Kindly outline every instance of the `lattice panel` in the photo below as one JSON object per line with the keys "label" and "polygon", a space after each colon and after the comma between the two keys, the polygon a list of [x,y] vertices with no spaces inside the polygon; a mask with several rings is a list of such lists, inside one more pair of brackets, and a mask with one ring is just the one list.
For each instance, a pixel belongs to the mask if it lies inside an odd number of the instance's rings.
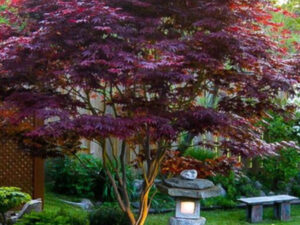
{"label": "lattice panel", "polygon": [[23,191],[28,193],[32,195],[33,193],[33,165],[33,158],[24,152],[18,150],[17,146],[12,140],[6,141],[1,140],[0,153],[0,186],[16,186],[22,188]]}
{"label": "lattice panel", "polygon": [[[0,186],[14,186],[22,188],[22,191],[26,192],[33,195],[34,179],[34,160],[29,154],[24,152],[19,149],[17,145],[14,141],[10,140],[0,140]],[[29,122],[33,123],[30,119],[25,122]]]}

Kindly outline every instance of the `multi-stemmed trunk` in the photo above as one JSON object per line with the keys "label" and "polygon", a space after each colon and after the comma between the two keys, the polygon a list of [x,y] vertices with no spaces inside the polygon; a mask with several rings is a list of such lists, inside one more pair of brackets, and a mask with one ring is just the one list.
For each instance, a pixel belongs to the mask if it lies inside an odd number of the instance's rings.
{"label": "multi-stemmed trunk", "polygon": [[146,190],[148,191],[142,193],[140,200],[140,208],[138,218],[135,224],[133,225],[144,225],[146,221],[147,215],[148,217],[149,207],[149,195],[150,189]]}
{"label": "multi-stemmed trunk", "polygon": [[[106,151],[106,141],[104,140],[99,141],[102,147],[103,165],[106,171],[108,177],[112,185],[118,203],[122,211],[126,214],[132,225],[144,225],[146,221],[153,196],[150,196],[150,191],[154,184],[155,179],[159,172],[159,166],[162,161],[164,157],[164,150],[157,148],[159,149],[157,154],[154,158],[150,156],[150,145],[147,139],[143,150],[145,151],[146,157],[146,163],[140,163],[139,167],[143,170],[143,189],[140,196],[140,209],[136,215],[132,210],[128,192],[127,187],[126,166],[125,157],[126,145],[124,140],[122,143],[121,152],[119,158],[120,164],[113,168],[111,166],[113,165],[112,161],[108,155]],[[112,171],[116,173],[114,177]]]}

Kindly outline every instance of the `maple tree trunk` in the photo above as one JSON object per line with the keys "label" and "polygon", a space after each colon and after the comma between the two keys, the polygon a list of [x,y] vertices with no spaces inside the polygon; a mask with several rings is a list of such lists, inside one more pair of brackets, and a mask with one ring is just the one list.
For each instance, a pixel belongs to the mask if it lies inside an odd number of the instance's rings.
{"label": "maple tree trunk", "polygon": [[129,219],[132,225],[135,225],[136,224],[136,220],[134,215],[131,209],[130,208],[130,207],[126,209],[126,212],[127,216]]}
{"label": "maple tree trunk", "polygon": [[144,225],[146,221],[149,211],[149,207],[150,209],[152,199],[154,196],[153,194],[150,199],[150,191],[153,185],[154,185],[155,179],[159,172],[159,165],[160,165],[163,158],[163,154],[161,156],[152,161],[148,166],[148,170],[145,182],[143,191],[140,197],[140,208],[138,218],[135,224],[133,225]]}
{"label": "maple tree trunk", "polygon": [[[136,220],[136,218],[130,207],[130,205],[126,207],[123,210],[125,214],[126,214],[132,225],[144,225],[146,221],[149,211],[149,205],[150,207],[149,200],[149,196],[150,190],[152,185],[145,187],[143,194],[141,195],[140,202],[140,209]],[[121,205],[119,201],[119,204],[122,210],[122,203]]]}
{"label": "maple tree trunk", "polygon": [[140,204],[140,209],[137,221],[136,222],[134,225],[144,225],[146,221],[149,211],[149,194],[151,187],[147,186],[146,188],[145,186],[145,192],[141,195]]}
{"label": "maple tree trunk", "polygon": [[141,205],[140,206],[140,210],[137,216],[138,216],[138,219],[135,218],[135,216],[130,207],[126,208],[125,212],[132,225],[144,225],[148,216],[149,210],[149,194],[150,190],[149,190],[142,196],[140,201]]}
{"label": "maple tree trunk", "polygon": [[159,167],[164,157],[163,151],[159,150],[159,153],[155,158],[151,159],[150,152],[150,145],[147,139],[146,150],[147,154],[146,155],[147,159],[146,164],[147,169],[143,171],[143,175],[144,181],[143,190],[140,196],[140,207],[139,211],[137,215],[134,214],[132,210],[127,187],[126,166],[125,158],[126,144],[123,140],[122,144],[120,157],[121,166],[113,169],[116,172],[114,177],[112,173],[109,168],[109,164],[111,167],[113,164],[107,153],[106,142],[102,140],[98,140],[102,148],[103,165],[114,190],[118,203],[121,209],[127,216],[130,221],[131,225],[144,225],[146,221],[149,211],[150,206],[154,195],[150,196],[150,191],[155,182],[154,183],[155,179],[159,172]]}

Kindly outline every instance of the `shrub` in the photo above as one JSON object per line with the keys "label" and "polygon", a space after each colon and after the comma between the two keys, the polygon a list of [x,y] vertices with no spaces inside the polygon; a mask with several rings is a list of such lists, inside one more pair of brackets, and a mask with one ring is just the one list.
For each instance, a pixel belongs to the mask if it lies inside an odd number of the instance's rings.
{"label": "shrub", "polygon": [[237,176],[234,172],[231,172],[228,176],[217,175],[217,176],[212,178],[213,182],[217,184],[220,184],[226,189],[228,198],[234,200],[242,196],[246,196],[248,197],[255,196],[259,195],[259,189],[258,191],[256,187],[255,189],[255,182],[246,177],[247,176],[241,175]]}
{"label": "shrub", "polygon": [[[259,174],[254,175],[259,179],[264,186],[270,190],[277,192],[288,192],[293,180],[298,175],[299,171],[300,156],[296,149],[291,148],[287,148],[279,151],[277,156],[273,156],[267,157],[260,159],[263,163],[263,167]],[[294,141],[299,143],[299,136],[298,132],[299,116],[300,114],[296,114],[296,119],[287,121],[281,116],[275,115],[274,114],[272,119],[268,120],[268,125],[265,132],[264,137],[265,140],[270,143],[284,141]]]}
{"label": "shrub", "polygon": [[129,220],[125,214],[118,208],[104,207],[99,207],[101,208],[97,209],[90,213],[89,220],[90,218],[90,225],[131,225],[130,221]]}
{"label": "shrub", "polygon": [[292,125],[294,125],[293,128],[293,136],[294,136],[293,140],[298,141],[296,142],[300,143],[300,113],[298,113],[297,116],[297,118],[294,124]]}
{"label": "shrub", "polygon": [[36,212],[31,213],[26,215],[20,220],[15,224],[17,225],[89,225],[89,221],[85,214],[79,213],[72,213],[64,210],[60,210],[58,211],[46,211],[38,213]]}
{"label": "shrub", "polygon": [[261,191],[256,189],[258,188],[255,188],[255,182],[251,180],[245,176],[242,175],[238,176],[233,172],[231,172],[228,176],[218,175],[210,179],[216,184],[221,184],[222,186],[226,191],[226,196],[221,196],[216,198],[203,200],[203,204],[206,206],[210,206],[213,204],[224,207],[233,207],[237,205],[236,200],[242,196],[252,197],[253,196],[258,196],[260,192]]}
{"label": "shrub", "polygon": [[293,127],[295,123],[293,120],[287,121],[282,117],[277,115],[274,115],[273,119],[269,120],[268,121],[268,125],[264,134],[264,140],[265,140],[270,143],[275,142],[285,141],[294,140],[295,136]]}
{"label": "shrub", "polygon": [[223,196],[219,196],[219,197],[210,198],[206,199],[201,199],[201,205],[205,207],[209,207],[218,206],[226,208],[233,208],[237,206],[237,204],[236,200],[233,200]]}
{"label": "shrub", "polygon": [[[99,183],[104,183],[104,180],[100,177],[103,173],[101,161],[95,158],[90,155],[84,154],[78,154],[79,160],[75,158],[69,157],[59,158],[48,160],[47,163],[46,172],[47,180],[52,182],[52,185],[50,187],[53,191],[61,194],[74,195],[79,197],[96,198],[98,190],[100,194],[104,190],[100,188],[98,186]],[[97,191],[97,193],[95,189],[99,188]]]}
{"label": "shrub", "polygon": [[185,151],[184,156],[186,157],[190,157],[201,161],[205,161],[207,159],[213,159],[217,157],[218,155],[217,153],[212,151],[212,150],[202,148],[198,148],[194,147],[193,148],[189,148]]}
{"label": "shrub", "polygon": [[21,191],[21,189],[16,187],[0,187],[0,213],[1,217],[0,218],[0,222],[4,225],[8,224],[7,223],[7,221],[5,215],[6,212],[27,202],[31,199],[30,195]]}
{"label": "shrub", "polygon": [[[46,174],[48,185],[51,191],[62,194],[69,195],[75,195],[78,197],[91,198],[103,201],[115,201],[116,199],[113,190],[113,188],[108,179],[103,168],[101,160],[91,155],[87,154],[78,154],[77,157],[68,157],[52,159],[47,161]],[[133,193],[132,186],[132,177],[131,172],[128,168],[126,172],[128,177],[127,182],[129,193]],[[116,172],[111,171],[114,177]]]}
{"label": "shrub", "polygon": [[151,203],[151,208],[157,210],[155,211],[159,213],[165,209],[175,208],[175,201],[173,198],[166,194],[161,192],[154,186],[151,190],[150,192],[150,196],[153,196],[154,193],[154,196]]}
{"label": "shrub", "polygon": [[292,187],[291,193],[292,191],[292,195],[299,197],[300,197],[300,185],[298,184],[294,185]]}
{"label": "shrub", "polygon": [[294,178],[298,175],[299,171],[300,156],[297,150],[292,148],[286,148],[288,149],[283,149],[279,151],[279,156],[268,157],[262,160],[263,162],[263,167],[261,173],[257,175],[258,179],[269,189],[275,191],[286,191],[288,186]]}

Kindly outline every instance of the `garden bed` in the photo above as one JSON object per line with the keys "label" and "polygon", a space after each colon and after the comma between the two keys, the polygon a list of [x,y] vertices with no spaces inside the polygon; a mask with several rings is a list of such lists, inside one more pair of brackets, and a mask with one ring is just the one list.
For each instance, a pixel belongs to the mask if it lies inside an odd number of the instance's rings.
{"label": "garden bed", "polygon": [[[245,213],[244,209],[230,209],[226,210],[222,209],[215,210],[209,209],[211,210],[204,210],[201,216],[207,218],[207,225],[246,225],[251,224],[246,222]],[[264,218],[264,222],[258,224],[264,225],[268,225],[272,224],[277,225],[300,225],[300,205],[292,205],[292,217],[291,221],[287,222],[282,222],[272,219],[273,212],[271,207],[266,207]],[[47,193],[45,200],[45,210],[53,211],[58,210],[62,208],[76,212],[80,214],[85,213],[87,216],[87,213],[81,209],[73,206],[71,206],[65,203],[61,202],[60,198],[62,198],[65,196],[58,196],[51,193]],[[164,225],[168,224],[168,220],[174,213],[167,213],[165,214],[161,214],[149,215],[146,225]],[[66,198],[70,200],[74,200],[75,199]]]}

